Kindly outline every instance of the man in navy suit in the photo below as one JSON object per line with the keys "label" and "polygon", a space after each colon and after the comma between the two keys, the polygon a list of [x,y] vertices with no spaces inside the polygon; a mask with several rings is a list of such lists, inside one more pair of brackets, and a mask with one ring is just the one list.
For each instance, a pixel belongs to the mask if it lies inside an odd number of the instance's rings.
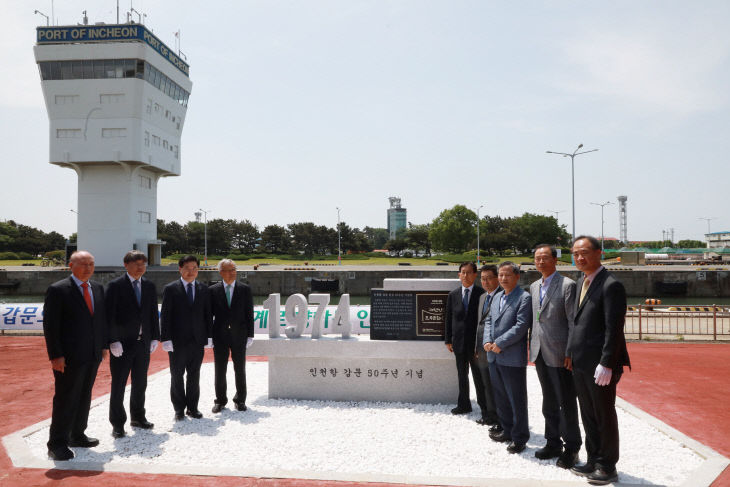
{"label": "man in navy suit", "polygon": [[509,442],[506,450],[510,453],[519,453],[524,450],[530,434],[528,420],[526,375],[527,357],[527,333],[532,321],[532,312],[530,295],[519,287],[520,271],[517,265],[508,261],[499,264],[498,275],[499,282],[503,290],[495,295],[485,327],[483,342],[484,349],[488,354],[491,380],[501,429],[495,427],[490,433],[490,438],[499,442]]}
{"label": "man in navy suit", "polygon": [[69,265],[72,275],[49,286],[46,293],[43,312],[43,324],[45,340],[54,378],[54,390],[52,418],[47,446],[49,457],[54,460],[70,460],[75,455],[68,447],[93,447],[99,445],[99,439],[87,437],[85,431],[87,427],[92,391],[99,364],[107,356],[106,319],[104,304],[104,288],[99,284],[89,280],[94,272],[95,264],[94,257],[87,251],[77,251],[71,255]]}
{"label": "man in navy suit", "polygon": [[466,414],[472,411],[469,390],[469,369],[471,369],[477,396],[477,401],[482,411],[482,418],[487,416],[487,406],[482,385],[483,384],[474,351],[475,346],[477,323],[479,315],[478,305],[480,296],[484,293],[483,289],[474,285],[477,274],[476,265],[472,262],[465,262],[460,265],[459,272],[460,286],[449,293],[447,297],[445,325],[445,343],[448,350],[454,354],[456,362],[459,390],[456,407],[451,410],[452,415]]}
{"label": "man in navy suit", "polygon": [[576,266],[584,274],[576,283],[577,300],[574,323],[569,332],[567,352],[572,361],[573,373],[585,435],[587,462],[572,468],[573,473],[586,477],[591,484],[600,485],[618,481],[616,467],[619,457],[619,431],[615,407],[616,389],[625,365],[630,367],[624,332],[626,305],[626,293],[623,285],[601,265],[601,250],[599,240],[589,236],[579,236],[574,242],[572,251]]}
{"label": "man in navy suit", "polygon": [[236,280],[236,263],[229,259],[222,259],[217,266],[223,281],[210,287],[211,305],[213,316],[213,333],[215,372],[215,385],[216,397],[212,413],[219,413],[227,402],[227,384],[226,377],[229,353],[232,358],[236,389],[233,401],[239,411],[248,410],[245,403],[247,394],[245,369],[246,349],[253,341],[254,334],[253,301],[250,287]]}
{"label": "man in navy suit", "polygon": [[126,253],[123,259],[126,274],[114,279],[108,284],[105,292],[110,353],[111,387],[109,409],[109,419],[112,426],[112,436],[117,439],[125,436],[124,424],[127,418],[123,403],[126,384],[131,372],[130,414],[132,427],[151,429],[154,425],[145,418],[145,396],[150,355],[157,347],[160,336],[156,289],[154,283],[143,277],[147,267],[147,256],[139,250],[133,250]]}
{"label": "man in navy suit", "polygon": [[203,418],[198,408],[200,392],[199,377],[205,348],[212,348],[212,318],[208,286],[196,280],[199,268],[199,259],[193,255],[186,255],[178,261],[181,278],[166,285],[163,292],[160,321],[162,346],[169,355],[171,382],[171,399],[175,412],[175,420],[183,420],[185,414],[196,419]]}

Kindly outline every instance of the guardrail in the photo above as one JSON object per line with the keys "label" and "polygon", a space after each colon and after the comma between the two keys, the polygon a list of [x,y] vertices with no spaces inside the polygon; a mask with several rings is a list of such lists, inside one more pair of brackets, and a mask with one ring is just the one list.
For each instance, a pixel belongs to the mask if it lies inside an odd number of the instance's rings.
{"label": "guardrail", "polygon": [[730,307],[721,305],[655,305],[642,304],[627,306],[626,321],[624,330],[626,335],[637,334],[640,341],[649,335],[672,336],[693,339],[706,339],[711,336],[713,341],[717,341],[719,337],[730,337]]}

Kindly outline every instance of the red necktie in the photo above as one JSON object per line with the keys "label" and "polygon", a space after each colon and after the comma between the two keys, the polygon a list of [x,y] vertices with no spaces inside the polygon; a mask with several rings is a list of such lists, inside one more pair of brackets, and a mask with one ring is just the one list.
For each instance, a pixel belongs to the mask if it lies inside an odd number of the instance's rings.
{"label": "red necktie", "polygon": [[83,296],[88,308],[91,315],[93,316],[94,312],[90,294],[88,290],[89,283],[85,282],[84,282],[80,285],[83,289]]}

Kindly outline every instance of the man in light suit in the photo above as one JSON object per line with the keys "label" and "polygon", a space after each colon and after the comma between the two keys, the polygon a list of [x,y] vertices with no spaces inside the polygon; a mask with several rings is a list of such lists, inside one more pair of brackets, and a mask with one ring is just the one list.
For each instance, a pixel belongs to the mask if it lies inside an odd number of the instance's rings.
{"label": "man in light suit", "polygon": [[542,274],[542,278],[532,283],[530,289],[533,319],[530,337],[530,358],[535,364],[543,395],[542,410],[545,421],[545,433],[546,445],[535,452],[535,457],[542,460],[558,457],[556,465],[562,468],[569,469],[575,465],[582,442],[578,421],[578,411],[575,388],[571,371],[571,361],[566,352],[569,330],[572,325],[575,312],[575,282],[561,275],[556,271],[557,259],[557,250],[551,245],[543,244],[536,247],[534,256],[536,269]]}
{"label": "man in light suit", "polygon": [[482,412],[482,417],[475,422],[481,425],[490,425],[492,430],[497,427],[501,428],[499,424],[489,370],[489,363],[487,359],[487,353],[482,346],[486,320],[489,315],[491,302],[496,294],[503,289],[499,286],[497,265],[484,265],[480,270],[480,279],[481,285],[485,292],[480,296],[478,308],[480,315],[477,328],[475,344],[476,360],[479,369],[484,395],[486,410]]}
{"label": "man in light suit", "polygon": [[520,453],[525,449],[529,436],[526,377],[527,355],[527,334],[532,318],[532,313],[530,295],[519,287],[520,270],[516,264],[506,261],[499,265],[498,278],[503,290],[494,296],[484,332],[483,347],[487,354],[498,417],[502,428],[489,433],[491,439],[500,442],[509,442],[506,450],[510,453]]}
{"label": "man in light suit", "polygon": [[77,251],[71,255],[69,265],[72,275],[51,285],[47,290],[43,310],[43,326],[46,345],[54,377],[54,392],[51,423],[48,444],[48,456],[54,460],[71,460],[75,455],[68,447],[95,447],[100,440],[86,436],[85,431],[87,427],[93,386],[101,360],[107,356],[106,318],[104,304],[104,290],[100,283],[89,281],[95,270],[94,257],[87,251]]}
{"label": "man in light suit", "polygon": [[127,417],[123,403],[126,384],[131,372],[130,414],[132,427],[150,429],[155,426],[145,418],[145,397],[150,354],[157,348],[160,336],[156,288],[154,283],[143,277],[147,267],[147,256],[139,250],[133,250],[126,253],[123,259],[126,274],[111,281],[105,290],[109,346],[112,356],[110,360],[111,384],[109,407],[109,419],[112,426],[112,437],[121,438],[126,435],[124,428]]}
{"label": "man in light suit", "polygon": [[466,414],[472,411],[469,390],[469,369],[471,369],[477,396],[477,401],[482,411],[482,418],[486,413],[486,403],[480,374],[474,353],[478,315],[478,308],[479,298],[484,290],[474,284],[477,273],[476,265],[472,262],[465,262],[460,265],[459,272],[460,286],[449,293],[447,299],[445,325],[445,343],[448,350],[454,354],[456,362],[459,390],[457,406],[451,410],[452,415]]}
{"label": "man in light suit", "polygon": [[[199,268],[199,259],[193,255],[186,255],[179,260],[180,279],[167,284],[163,290],[163,294],[160,319],[162,347],[169,355],[171,382],[171,399],[175,412],[175,421],[183,420],[185,413],[192,418],[199,419],[203,416],[198,407],[200,393],[199,378],[205,348],[212,348],[212,316],[210,306],[209,290],[206,285],[196,280]],[[183,379],[187,372],[187,381]]]}
{"label": "man in light suit", "polygon": [[577,281],[576,288],[578,295],[574,325],[570,330],[568,341],[568,356],[572,358],[573,375],[579,402],[581,416],[586,436],[585,444],[588,457],[585,464],[577,465],[571,469],[577,475],[586,476],[590,484],[601,485],[618,481],[616,467],[619,457],[619,431],[615,407],[616,387],[622,375],[624,366],[630,366],[624,333],[626,306],[626,293],[623,285],[601,265],[601,245],[594,237],[580,236],[574,242],[572,251],[576,266],[584,275]]}
{"label": "man in light suit", "polygon": [[215,370],[215,387],[216,397],[212,413],[219,413],[227,403],[227,387],[226,376],[229,353],[232,359],[237,393],[232,397],[238,411],[247,411],[245,402],[247,394],[245,369],[246,349],[252,344],[254,335],[253,300],[250,287],[236,280],[236,263],[229,259],[222,259],[217,266],[223,281],[210,287],[211,305],[213,316],[213,335]]}

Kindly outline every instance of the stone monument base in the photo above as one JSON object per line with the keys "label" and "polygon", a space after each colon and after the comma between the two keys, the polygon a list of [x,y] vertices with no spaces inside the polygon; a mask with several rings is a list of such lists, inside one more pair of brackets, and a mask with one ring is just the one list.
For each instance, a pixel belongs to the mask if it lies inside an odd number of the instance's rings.
{"label": "stone monument base", "polygon": [[297,339],[279,338],[256,338],[247,351],[247,355],[263,355],[269,357],[269,397],[285,399],[352,401],[371,401],[455,404],[458,394],[458,384],[453,354],[448,351],[442,341],[404,341],[372,340],[364,336],[343,339],[338,337],[326,337],[315,339],[305,336]]}

